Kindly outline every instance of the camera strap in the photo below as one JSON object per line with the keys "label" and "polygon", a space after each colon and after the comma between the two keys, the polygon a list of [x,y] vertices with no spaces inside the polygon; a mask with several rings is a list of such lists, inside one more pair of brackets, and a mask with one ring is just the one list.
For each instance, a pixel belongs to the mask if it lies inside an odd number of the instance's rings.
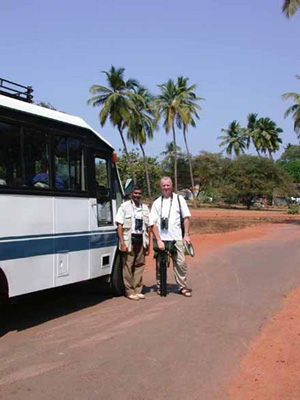
{"label": "camera strap", "polygon": [[[173,193],[172,192],[171,198],[169,210],[168,215],[168,219],[169,221],[172,205],[173,197]],[[162,218],[162,214],[163,204],[164,197],[162,195],[161,198],[161,205],[160,214],[160,218]]]}
{"label": "camera strap", "polygon": [[[137,208],[132,200],[131,201],[133,216],[134,220],[138,219],[135,217],[137,216],[136,209]],[[140,205],[141,211],[141,218],[138,218],[144,220],[143,215],[143,205],[141,201]]]}
{"label": "camera strap", "polygon": [[182,237],[184,237],[185,231],[184,225],[184,221],[182,213],[181,205],[179,197],[179,195],[176,197],[178,197],[178,201],[180,214],[180,223],[182,235]]}

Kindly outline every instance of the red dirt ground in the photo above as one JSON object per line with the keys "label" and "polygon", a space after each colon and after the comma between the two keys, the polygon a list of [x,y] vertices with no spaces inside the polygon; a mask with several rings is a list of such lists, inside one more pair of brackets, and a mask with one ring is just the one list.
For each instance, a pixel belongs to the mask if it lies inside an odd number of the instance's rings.
{"label": "red dirt ground", "polygon": [[228,394],[228,400],[300,400],[300,328],[299,324],[300,312],[300,288],[297,288],[294,292],[288,295],[281,310],[274,316],[272,321],[268,325],[264,327],[259,338],[253,342],[248,353],[241,362],[239,375],[233,379]]}
{"label": "red dirt ground", "polygon": [[[287,296],[283,306],[268,324],[262,328],[260,336],[251,344],[249,352],[241,361],[239,374],[230,382],[227,396],[228,400],[300,400],[300,327],[299,323],[300,317],[300,287]],[[202,209],[193,211],[192,240],[197,246],[197,252],[207,253],[214,250],[215,246],[223,246],[237,242],[266,236],[271,228],[270,223],[288,223],[294,221],[300,221],[300,216],[289,215],[284,211],[257,211],[237,210]],[[240,229],[244,227],[248,229]]]}

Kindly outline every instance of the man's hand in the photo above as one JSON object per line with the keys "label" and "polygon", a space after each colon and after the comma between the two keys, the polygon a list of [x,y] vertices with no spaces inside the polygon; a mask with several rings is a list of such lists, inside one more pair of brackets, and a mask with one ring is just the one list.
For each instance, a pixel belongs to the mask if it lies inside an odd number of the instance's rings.
{"label": "man's hand", "polygon": [[121,251],[127,253],[128,252],[128,248],[125,244],[121,244]]}
{"label": "man's hand", "polygon": [[150,250],[149,245],[145,250],[145,256],[149,256],[150,252]]}
{"label": "man's hand", "polygon": [[184,242],[191,243],[191,239],[189,235],[190,234],[185,234],[184,238],[183,239]]}
{"label": "man's hand", "polygon": [[159,250],[164,251],[165,249],[165,245],[163,241],[162,240],[158,240],[157,242],[159,249]]}

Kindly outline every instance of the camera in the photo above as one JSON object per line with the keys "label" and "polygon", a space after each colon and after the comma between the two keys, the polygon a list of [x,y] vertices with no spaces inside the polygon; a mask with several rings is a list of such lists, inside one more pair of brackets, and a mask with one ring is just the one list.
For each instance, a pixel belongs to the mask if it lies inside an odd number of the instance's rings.
{"label": "camera", "polygon": [[141,231],[142,229],[143,223],[143,219],[135,219],[135,230],[137,231]]}
{"label": "camera", "polygon": [[164,219],[162,216],[160,224],[160,229],[163,230],[168,230],[168,218],[165,217]]}

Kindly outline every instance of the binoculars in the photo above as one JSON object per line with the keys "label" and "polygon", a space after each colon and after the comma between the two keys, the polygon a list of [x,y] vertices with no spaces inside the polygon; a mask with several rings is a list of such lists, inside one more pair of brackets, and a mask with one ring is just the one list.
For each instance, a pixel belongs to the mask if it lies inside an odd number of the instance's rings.
{"label": "binoculars", "polygon": [[166,218],[161,218],[160,225],[160,229],[163,230],[168,230],[168,218],[164,217]]}
{"label": "binoculars", "polygon": [[135,230],[137,231],[141,231],[142,229],[143,223],[143,219],[135,219]]}

